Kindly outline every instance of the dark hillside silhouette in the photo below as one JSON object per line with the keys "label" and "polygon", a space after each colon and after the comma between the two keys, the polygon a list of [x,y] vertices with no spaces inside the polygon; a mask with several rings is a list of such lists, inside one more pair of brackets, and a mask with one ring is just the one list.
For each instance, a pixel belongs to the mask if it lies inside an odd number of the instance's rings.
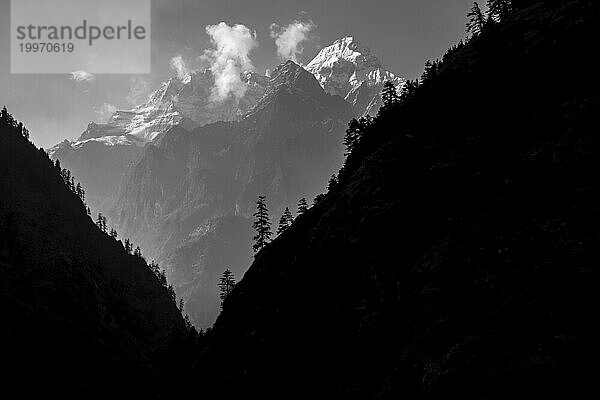
{"label": "dark hillside silhouette", "polygon": [[89,215],[83,202],[84,190],[60,168],[60,163],[53,165],[46,153],[29,142],[21,125],[14,125],[2,112],[0,124],[0,271],[0,303],[2,307],[0,346],[3,393],[14,398],[63,398],[92,399],[145,397],[156,392],[160,374],[176,369],[170,362],[171,352],[179,352],[188,339],[188,329],[169,291],[141,258],[128,255],[120,242],[106,233],[106,219],[100,214],[97,227]]}
{"label": "dark hillside silhouette", "polygon": [[335,186],[262,251],[231,294],[197,363],[192,377],[220,394],[225,387],[230,398],[259,399],[464,399],[597,398],[600,349],[600,259],[598,255],[600,216],[600,77],[590,58],[600,33],[600,6],[596,0],[561,1],[515,2],[515,9],[472,39],[449,50],[441,61],[429,63],[427,79],[406,86],[397,105],[384,111],[358,135]]}

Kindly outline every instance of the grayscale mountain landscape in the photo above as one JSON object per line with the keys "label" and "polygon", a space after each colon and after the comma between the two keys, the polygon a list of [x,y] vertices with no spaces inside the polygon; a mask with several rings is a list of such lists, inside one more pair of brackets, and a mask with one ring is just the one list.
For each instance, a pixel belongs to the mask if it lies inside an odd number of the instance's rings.
{"label": "grayscale mountain landscape", "polygon": [[[87,198],[93,210],[104,214],[123,237],[127,237],[141,247],[146,257],[155,260],[166,269],[168,278],[187,305],[186,310],[199,329],[211,326],[219,312],[218,288],[216,284],[219,275],[227,266],[240,278],[252,261],[252,232],[249,228],[258,195],[266,195],[270,209],[279,216],[287,206],[293,211],[301,198],[313,199],[326,188],[330,177],[342,166],[344,150],[342,143],[347,123],[352,117],[375,116],[381,105],[381,92],[386,81],[392,81],[399,91],[405,80],[384,69],[375,55],[352,37],[345,37],[322,49],[305,68],[289,60],[273,70],[269,77],[247,72],[241,75],[247,89],[239,101],[211,102],[211,91],[214,81],[209,70],[199,71],[182,78],[173,77],[156,91],[147,102],[129,111],[116,111],[105,124],[91,123],[76,142],[64,141],[49,149],[49,155],[71,171],[88,189]],[[218,250],[229,245],[226,254]]]}
{"label": "grayscale mountain landscape", "polygon": [[[14,15],[26,1],[0,3],[0,48],[0,71],[0,356],[2,394],[9,399],[127,399],[386,400],[577,399],[598,398],[600,314],[600,136],[600,76],[590,54],[600,36],[600,2],[592,0],[454,0],[292,1],[258,0],[249,4],[225,0],[135,1],[152,7],[150,73],[124,74],[137,49],[121,56],[113,74],[83,69],[35,74],[12,69]],[[70,6],[88,4],[90,13],[111,20],[122,16],[102,2],[79,0]],[[38,11],[64,0],[27,0],[32,22],[55,21]],[[89,43],[92,59],[111,56]],[[120,4],[139,11],[133,1]]]}

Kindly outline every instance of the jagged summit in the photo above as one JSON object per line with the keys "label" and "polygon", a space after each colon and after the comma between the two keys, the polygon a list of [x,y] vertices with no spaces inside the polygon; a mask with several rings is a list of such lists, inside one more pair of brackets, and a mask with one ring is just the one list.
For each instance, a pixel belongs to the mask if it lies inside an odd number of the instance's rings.
{"label": "jagged summit", "polygon": [[[346,103],[339,98],[328,95],[322,88],[314,75],[309,72],[303,67],[293,61],[288,60],[274,68],[272,72],[264,95],[253,108],[249,110],[242,121],[247,120],[252,116],[261,115],[263,109],[271,107],[280,103],[282,96],[292,97],[303,103],[309,103],[325,105],[329,109],[334,109],[341,113],[344,108],[349,109]],[[299,104],[296,104],[297,107],[303,107]],[[351,118],[351,114],[348,114],[348,118]],[[296,114],[300,113],[299,109]],[[259,119],[263,119],[262,115]]]}
{"label": "jagged summit", "polygon": [[293,61],[289,60],[276,67],[272,72],[269,84],[269,89],[271,90],[283,84],[291,88],[313,91],[320,91],[318,83],[312,74]]}
{"label": "jagged summit", "polygon": [[[90,141],[109,146],[116,145],[132,145],[143,146],[176,125],[182,125],[188,129],[219,121],[230,121],[240,119],[263,96],[268,82],[268,78],[250,71],[242,73],[242,79],[248,86],[245,96],[240,100],[229,99],[225,101],[216,103],[210,98],[214,84],[214,78],[210,70],[194,71],[183,79],[174,77],[162,83],[160,87],[150,95],[148,101],[130,110],[117,110],[106,123],[99,123],[91,122],[79,138],[71,144],[75,147],[81,146]],[[49,149],[51,157],[60,148],[60,144]]]}
{"label": "jagged summit", "polygon": [[356,64],[359,69],[370,68],[381,68],[382,66],[379,60],[371,51],[368,47],[362,45],[352,36],[346,36],[334,41],[333,44],[322,49],[319,53],[308,65],[309,70],[316,65],[334,65],[340,58]]}
{"label": "jagged summit", "polygon": [[307,65],[306,69],[315,76],[319,83],[327,93],[340,96],[353,105],[357,114],[372,114],[376,113],[381,103],[379,94],[384,83],[390,79],[399,89],[406,80],[383,68],[382,64],[369,48],[360,44],[353,36],[346,36],[334,41],[331,45],[321,49],[315,58]]}
{"label": "jagged summit", "polygon": [[288,78],[292,75],[296,75],[300,73],[303,69],[300,65],[291,60],[287,60],[279,65],[271,72],[271,76],[270,81],[272,82]]}

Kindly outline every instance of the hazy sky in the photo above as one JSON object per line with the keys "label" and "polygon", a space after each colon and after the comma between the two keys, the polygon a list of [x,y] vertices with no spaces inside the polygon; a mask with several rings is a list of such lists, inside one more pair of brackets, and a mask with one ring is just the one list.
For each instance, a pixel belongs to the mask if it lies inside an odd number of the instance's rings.
{"label": "hazy sky", "polygon": [[263,73],[279,63],[275,41],[270,34],[271,23],[286,26],[295,20],[312,21],[316,26],[311,33],[312,37],[299,57],[299,62],[308,63],[321,47],[326,46],[341,36],[352,35],[362,44],[370,48],[380,59],[386,68],[401,76],[414,78],[421,74],[425,60],[440,57],[445,49],[464,37],[465,16],[473,0],[175,0],[152,0],[152,75],[97,75],[93,81],[76,82],[68,75],[11,75],[9,54],[10,0],[0,0],[0,53],[5,56],[0,58],[0,104],[6,104],[10,111],[30,128],[34,143],[43,147],[48,147],[66,138],[71,139],[78,137],[90,121],[102,122],[113,108],[127,109],[143,100],[157,85],[175,74],[170,66],[171,59],[180,54],[189,67],[194,67],[195,61],[211,45],[204,27],[224,21],[230,25],[240,23],[255,31],[260,46],[249,54],[257,72]]}

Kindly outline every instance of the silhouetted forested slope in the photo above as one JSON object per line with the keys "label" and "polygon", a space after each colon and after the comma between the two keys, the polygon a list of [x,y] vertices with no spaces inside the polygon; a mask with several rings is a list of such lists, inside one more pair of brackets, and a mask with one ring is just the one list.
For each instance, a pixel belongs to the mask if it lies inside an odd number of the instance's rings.
{"label": "silhouetted forested slope", "polygon": [[38,150],[21,135],[21,129],[1,118],[0,124],[0,353],[2,393],[10,398],[75,398],[79,399],[136,398],[146,397],[155,388],[161,368],[167,368],[167,352],[171,352],[173,343],[186,333],[184,321],[172,297],[140,257],[126,254],[121,243],[101,232],[87,215],[82,200],[69,189],[43,150]]}
{"label": "silhouetted forested slope", "polygon": [[600,14],[597,0],[543,1],[514,13],[500,24],[489,24],[483,34],[450,51],[419,88],[405,95],[401,105],[382,113],[373,126],[364,130],[360,145],[347,161],[338,184],[330,193],[262,252],[225,303],[225,307],[214,328],[212,340],[197,362],[194,375],[205,387],[212,387],[220,398],[277,399],[435,399],[577,398],[597,380],[600,349],[600,212],[600,98],[598,70],[592,59],[600,31]]}

